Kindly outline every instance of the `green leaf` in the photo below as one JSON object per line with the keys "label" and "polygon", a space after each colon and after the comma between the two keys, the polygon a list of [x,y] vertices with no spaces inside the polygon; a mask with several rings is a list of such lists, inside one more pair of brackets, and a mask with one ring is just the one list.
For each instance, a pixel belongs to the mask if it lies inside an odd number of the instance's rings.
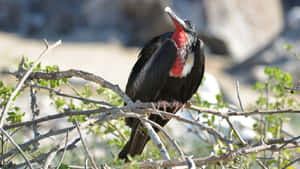
{"label": "green leaf", "polygon": [[68,81],[68,79],[67,78],[63,78],[62,81],[63,83],[67,83]]}
{"label": "green leaf", "polygon": [[300,148],[297,148],[295,149],[297,153],[300,153]]}
{"label": "green leaf", "polygon": [[58,108],[62,107],[64,105],[64,101],[61,99],[57,99],[55,102],[55,104],[57,107]]}
{"label": "green leaf", "polygon": [[56,80],[51,80],[50,82],[50,86],[51,88],[55,88],[56,84]]}
{"label": "green leaf", "polygon": [[48,87],[49,83],[49,81],[47,80],[41,80],[37,82],[42,86]]}
{"label": "green leaf", "polygon": [[289,45],[284,45],[284,49],[285,49],[290,52],[292,49],[292,45],[288,44]]}
{"label": "green leaf", "polygon": [[70,169],[70,167],[66,164],[61,164],[59,168],[60,169]]}

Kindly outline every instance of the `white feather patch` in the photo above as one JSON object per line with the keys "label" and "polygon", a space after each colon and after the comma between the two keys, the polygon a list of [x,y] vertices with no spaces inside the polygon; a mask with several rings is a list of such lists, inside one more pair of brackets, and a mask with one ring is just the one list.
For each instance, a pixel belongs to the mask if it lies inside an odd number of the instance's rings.
{"label": "white feather patch", "polygon": [[[191,71],[194,65],[194,53],[190,53],[188,56],[188,57],[183,68],[183,70],[180,76],[178,77],[181,78],[182,78],[188,75]],[[171,77],[175,77],[171,71],[170,70],[169,74]]]}

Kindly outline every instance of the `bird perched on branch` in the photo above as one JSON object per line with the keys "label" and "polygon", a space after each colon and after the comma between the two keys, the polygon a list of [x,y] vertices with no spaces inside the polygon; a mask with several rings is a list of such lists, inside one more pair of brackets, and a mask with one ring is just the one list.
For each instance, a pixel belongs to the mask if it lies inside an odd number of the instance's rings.
{"label": "bird perched on branch", "polygon": [[[190,21],[181,19],[172,11],[170,7],[166,7],[165,11],[169,16],[173,22],[176,28],[174,32],[168,32],[153,38],[144,47],[139,54],[139,57],[132,70],[127,83],[126,89],[126,93],[133,101],[152,102],[157,102],[159,109],[167,112],[174,113],[188,101],[197,90],[203,77],[204,71],[205,59],[203,46],[203,42],[199,39],[195,27]],[[141,154],[146,144],[150,138],[139,120],[134,118],[126,118],[126,124],[132,128],[130,139],[119,154],[119,158],[124,159],[128,162],[128,155],[132,156],[139,154]],[[163,127],[169,120],[163,118],[158,115],[150,115],[148,120],[152,120]],[[157,131],[159,129],[153,128]]]}

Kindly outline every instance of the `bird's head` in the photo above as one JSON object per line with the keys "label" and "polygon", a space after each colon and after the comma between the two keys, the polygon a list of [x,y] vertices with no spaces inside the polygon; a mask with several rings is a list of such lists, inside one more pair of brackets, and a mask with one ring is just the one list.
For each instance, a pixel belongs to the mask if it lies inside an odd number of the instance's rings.
{"label": "bird's head", "polygon": [[178,50],[177,55],[177,59],[172,70],[174,76],[180,76],[184,65],[185,65],[188,56],[187,54],[190,49],[191,51],[191,49],[196,42],[197,40],[197,32],[195,27],[190,21],[179,18],[175,13],[170,7],[165,7],[165,11],[169,16],[173,22],[176,28],[172,36],[172,40],[176,43]]}

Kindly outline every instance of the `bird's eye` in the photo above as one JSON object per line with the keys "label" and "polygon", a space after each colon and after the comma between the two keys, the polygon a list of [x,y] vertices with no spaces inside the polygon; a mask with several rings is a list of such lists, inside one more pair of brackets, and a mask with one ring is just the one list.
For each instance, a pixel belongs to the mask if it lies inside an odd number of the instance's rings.
{"label": "bird's eye", "polygon": [[189,20],[185,20],[186,25],[190,28],[192,29],[193,28],[192,24]]}

